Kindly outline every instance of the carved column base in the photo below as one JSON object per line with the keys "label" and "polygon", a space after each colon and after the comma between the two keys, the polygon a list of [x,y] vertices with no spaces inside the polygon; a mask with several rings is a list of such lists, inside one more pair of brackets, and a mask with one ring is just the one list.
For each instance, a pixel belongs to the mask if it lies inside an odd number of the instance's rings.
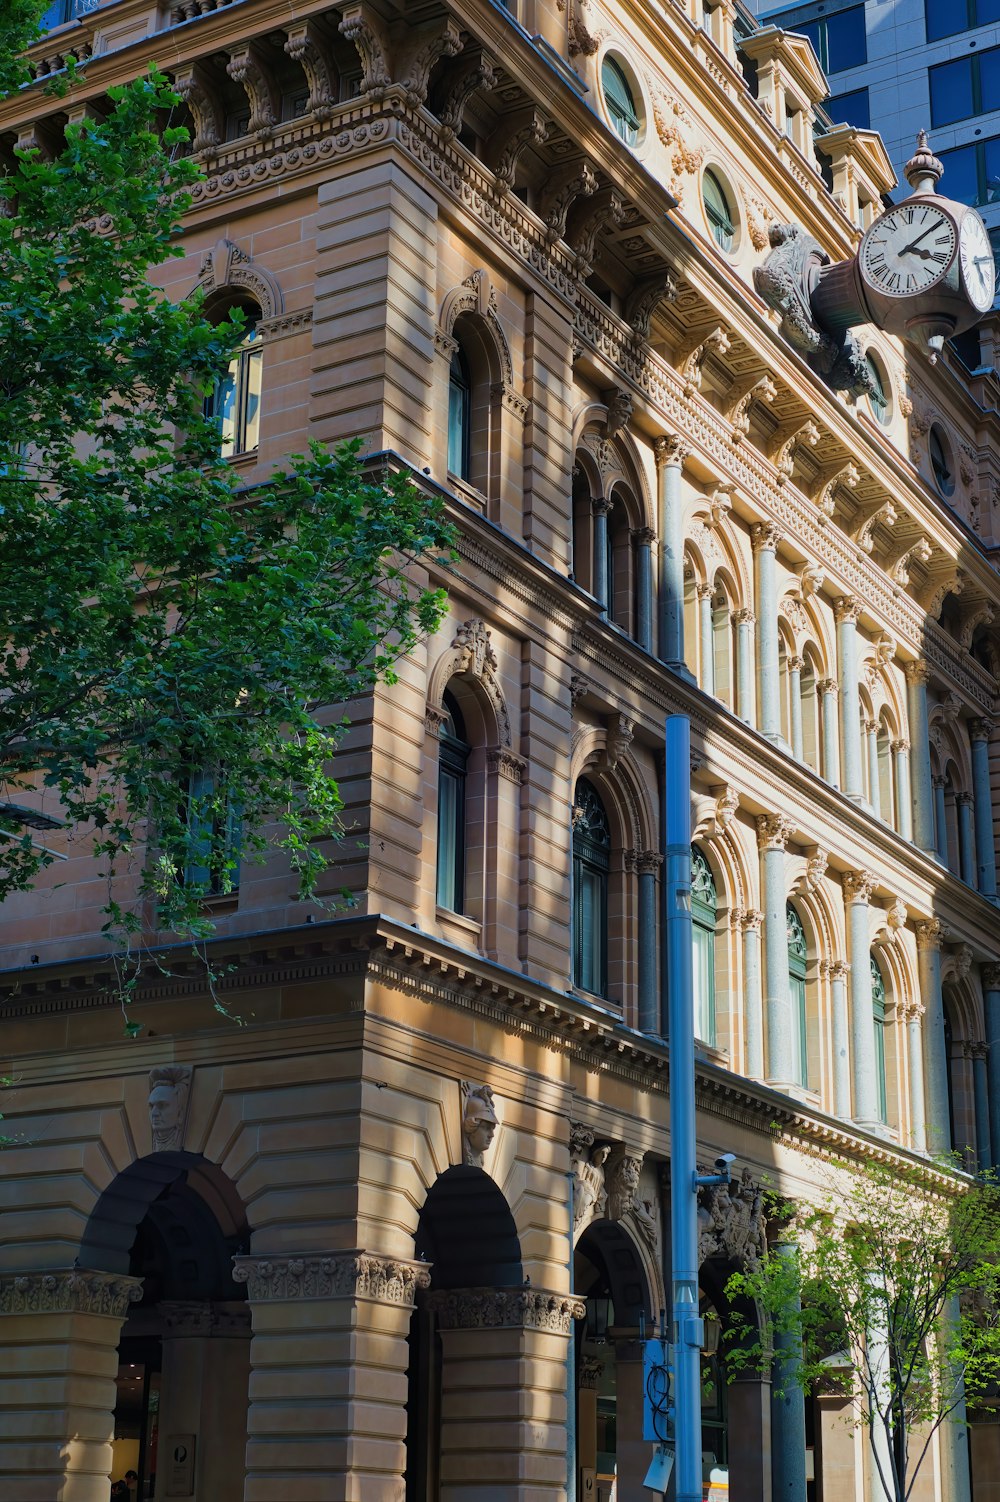
{"label": "carved column base", "polygon": [[0,1279],[0,1473],[2,1494],[20,1502],[44,1502],[71,1496],[74,1502],[107,1502],[111,1470],[119,1338],[129,1305],[141,1297],[142,1280],[94,1271],[59,1271],[9,1276]]}

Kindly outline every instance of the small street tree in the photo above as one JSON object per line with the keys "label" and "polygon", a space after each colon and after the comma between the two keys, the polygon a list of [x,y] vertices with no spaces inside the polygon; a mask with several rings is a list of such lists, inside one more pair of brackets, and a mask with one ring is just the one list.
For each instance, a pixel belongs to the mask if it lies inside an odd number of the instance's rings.
{"label": "small street tree", "polygon": [[[179,225],[200,169],[186,151],[186,132],[171,126],[178,99],[156,70],[129,86],[109,90],[110,111],[69,125],[52,155],[20,150],[0,182],[0,898],[31,887],[52,857],[41,830],[68,824],[70,840],[90,842],[109,880],[105,930],[121,951],[155,904],[155,927],[201,938],[211,932],[203,898],[230,886],[237,863],[279,846],[287,852],[303,898],[314,894],[340,826],[341,798],[330,768],[344,712],[329,713],[392,678],[394,663],[441,620],[444,593],[420,583],[411,566],[449,557],[450,534],[440,506],[404,476],[362,466],[359,442],[293,457],[250,490],[221,456],[211,395],[245,333],[241,312],[215,308],[209,319],[198,296],[174,303],[153,285],[158,267],[178,254]],[[0,20],[0,101],[26,81],[21,55],[37,24],[40,0],[11,0]],[[72,65],[61,87],[80,86]]]}
{"label": "small street tree", "polygon": [[769,1370],[775,1350],[786,1356],[780,1369],[785,1387],[842,1393],[853,1400],[853,1421],[864,1426],[885,1497],[894,1502],[910,1499],[935,1433],[947,1424],[964,1423],[966,1408],[995,1397],[1000,1376],[1000,1192],[991,1181],[972,1183],[943,1168],[924,1170],[870,1160],[854,1166],[817,1206],[778,1209],[783,1228],[777,1242],[755,1268],[733,1275],[726,1288],[737,1309],[756,1309],[760,1324],[737,1314],[726,1357],[729,1369]]}

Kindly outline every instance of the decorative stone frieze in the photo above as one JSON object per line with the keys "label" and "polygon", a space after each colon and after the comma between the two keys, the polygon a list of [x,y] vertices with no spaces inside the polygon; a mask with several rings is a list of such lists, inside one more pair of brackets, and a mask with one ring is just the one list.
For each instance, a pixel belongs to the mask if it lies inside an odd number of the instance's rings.
{"label": "decorative stone frieze", "polygon": [[572,1332],[573,1322],[586,1316],[586,1303],[581,1299],[531,1288],[470,1288],[435,1292],[428,1296],[427,1305],[437,1316],[439,1327],[444,1330],[509,1328],[544,1331],[567,1336]]}
{"label": "decorative stone frieze", "polygon": [[50,1313],[55,1314],[76,1313],[124,1319],[131,1303],[137,1303],[142,1297],[143,1284],[141,1279],[91,1270],[74,1270],[5,1275],[0,1280],[0,1314]]}
{"label": "decorative stone frieze", "polygon": [[233,1279],[246,1284],[251,1303],[305,1299],[366,1298],[392,1305],[412,1304],[417,1290],[430,1287],[430,1268],[427,1264],[386,1257],[361,1250],[325,1255],[313,1253],[285,1256],[239,1256],[234,1259]]}

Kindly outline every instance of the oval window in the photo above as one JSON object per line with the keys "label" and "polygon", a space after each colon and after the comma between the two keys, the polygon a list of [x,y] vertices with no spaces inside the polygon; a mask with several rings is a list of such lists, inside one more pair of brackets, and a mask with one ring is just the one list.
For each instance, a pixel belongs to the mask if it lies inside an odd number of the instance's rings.
{"label": "oval window", "polygon": [[949,496],[953,494],[955,489],[955,480],[952,465],[950,445],[944,432],[940,425],[934,423],[929,432],[929,455],[935,482],[942,495]]}
{"label": "oval window", "polygon": [[880,363],[874,355],[869,353],[865,359],[872,388],[869,393],[869,404],[876,421],[883,426],[887,426],[891,423],[892,412],[889,393],[890,389],[888,381]]}
{"label": "oval window", "polygon": [[640,118],[633,90],[622,66],[609,55],[603,61],[601,79],[606,106],[614,130],[625,143],[631,146],[636,145],[640,130]]}
{"label": "oval window", "polygon": [[706,170],[703,176],[702,185],[703,204],[712,237],[723,251],[730,252],[733,248],[736,236],[736,228],[728,196],[718,176],[712,170]]}

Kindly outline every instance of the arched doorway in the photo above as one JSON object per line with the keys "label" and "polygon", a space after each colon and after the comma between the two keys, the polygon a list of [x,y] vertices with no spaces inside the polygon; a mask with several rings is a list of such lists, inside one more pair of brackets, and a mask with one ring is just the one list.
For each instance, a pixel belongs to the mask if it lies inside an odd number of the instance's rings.
{"label": "arched doorway", "polygon": [[232,1256],[248,1250],[249,1232],[243,1204],[233,1184],[218,1166],[191,1152],[159,1152],[132,1163],[103,1192],[89,1218],[78,1255],[78,1267],[142,1278],[142,1295],[125,1320],[120,1339],[114,1422],[112,1480],[135,1472],[131,1495],[137,1502],[177,1495],[203,1495],[217,1502],[242,1502],[248,1397],[250,1328],[244,1286],[234,1283]]}
{"label": "arched doorway", "polygon": [[643,1495],[642,1485],[650,1458],[650,1446],[642,1440],[643,1391],[642,1336],[653,1332],[653,1313],[649,1286],[639,1250],[626,1228],[615,1220],[591,1221],[577,1243],[574,1261],[574,1290],[586,1302],[586,1318],[576,1327],[578,1496],[601,1502]]}

